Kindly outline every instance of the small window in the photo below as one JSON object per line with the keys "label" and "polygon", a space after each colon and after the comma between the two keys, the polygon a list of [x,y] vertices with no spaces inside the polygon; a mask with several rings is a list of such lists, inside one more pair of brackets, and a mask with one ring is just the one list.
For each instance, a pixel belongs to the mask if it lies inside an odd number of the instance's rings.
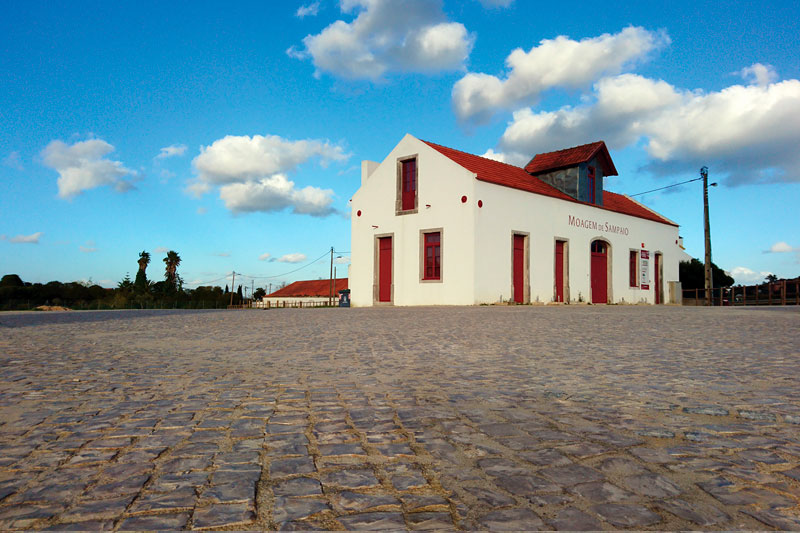
{"label": "small window", "polygon": [[591,243],[591,251],[592,253],[601,254],[605,254],[607,250],[606,248],[606,244],[602,241],[596,240]]}
{"label": "small window", "polygon": [[409,159],[402,162],[402,167],[401,171],[402,175],[401,188],[401,210],[406,211],[415,209],[416,205],[417,177],[416,159]]}
{"label": "small window", "polygon": [[424,257],[423,280],[441,280],[441,236],[440,232],[424,233]]}
{"label": "small window", "polygon": [[595,168],[592,166],[588,166],[588,202],[594,204],[595,202]]}
{"label": "small window", "polygon": [[638,287],[638,251],[632,250],[631,249],[629,257],[629,287]]}

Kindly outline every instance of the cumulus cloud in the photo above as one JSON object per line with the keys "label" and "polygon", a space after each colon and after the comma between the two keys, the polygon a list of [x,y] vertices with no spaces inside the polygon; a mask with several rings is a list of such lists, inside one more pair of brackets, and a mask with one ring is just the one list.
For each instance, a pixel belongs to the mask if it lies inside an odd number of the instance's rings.
{"label": "cumulus cloud", "polygon": [[184,155],[187,149],[187,146],[183,144],[174,144],[169,146],[161,148],[159,154],[155,157],[158,159],[164,159]]}
{"label": "cumulus cloud", "polygon": [[291,254],[286,254],[276,259],[277,262],[288,263],[300,263],[306,261],[307,257],[305,254],[299,253],[289,253]]}
{"label": "cumulus cloud", "polygon": [[[37,232],[30,235],[18,235],[7,239],[10,243],[26,244],[38,244],[43,232]],[[7,236],[3,235],[2,237],[4,241]]]}
{"label": "cumulus cloud", "polygon": [[285,175],[312,158],[317,158],[323,166],[332,161],[343,161],[349,158],[341,146],[326,141],[314,140],[289,141],[278,136],[256,136],[227,136],[201,149],[201,153],[194,159],[193,164],[197,172],[197,179],[188,184],[187,189],[198,196],[218,186],[220,196],[228,209],[235,213],[260,211],[273,212],[289,208],[295,213],[316,216],[325,216],[335,212],[331,205],[333,201],[333,190],[309,186],[300,189]]}
{"label": "cumulus cloud", "polygon": [[666,33],[649,31],[640,27],[628,27],[615,34],[606,34],[577,41],[564,36],[543,40],[527,52],[519,48],[512,51],[506,59],[507,73],[503,79],[493,75],[482,73],[468,73],[454,85],[452,92],[454,110],[460,119],[484,121],[497,111],[513,109],[536,102],[543,91],[554,87],[573,88],[585,88],[604,75],[616,74],[654,51],[667,45],[670,41]]}
{"label": "cumulus cloud", "polygon": [[160,246],[162,247],[156,247],[152,252],[157,254],[160,253],[166,253],[171,250],[169,249],[171,248]]}
{"label": "cumulus cloud", "polygon": [[342,256],[343,257],[338,257],[334,259],[335,264],[346,264],[350,263],[350,259],[351,258]]}
{"label": "cumulus cloud", "polygon": [[767,85],[734,85],[719,91],[683,90],[662,81],[648,79],[632,73],[600,79],[594,86],[592,96],[579,106],[565,106],[555,111],[538,112],[525,108],[515,112],[499,143],[499,147],[511,161],[521,165],[537,153],[602,139],[613,149],[621,149],[644,139],[649,161],[647,168],[657,174],[672,174],[692,171],[706,164],[716,176],[727,176],[727,183],[732,185],[769,182],[800,182],[800,130],[795,125],[800,123],[800,80],[788,80]]}
{"label": "cumulus cloud", "polygon": [[338,20],[328,26],[318,34],[306,36],[303,40],[304,49],[290,48],[287,52],[290,56],[301,59],[311,58],[318,77],[323,71],[348,79],[361,79],[378,80],[389,71],[412,72],[434,72],[461,68],[473,46],[474,38],[461,23],[447,21],[440,0],[410,0],[402,2],[394,0],[341,0],[342,13],[358,13],[352,22]]}
{"label": "cumulus cloud", "polygon": [[787,243],[782,241],[773,244],[770,248],[769,252],[774,253],[786,253],[794,251],[794,248]]}
{"label": "cumulus cloud", "polygon": [[270,259],[271,255],[270,253],[264,253],[259,256],[259,260],[261,261],[265,261],[269,259]]}
{"label": "cumulus cloud", "polygon": [[267,212],[279,211],[290,207],[295,214],[306,214],[314,216],[326,216],[335,212],[331,205],[333,201],[333,190],[308,186],[299,190],[284,174],[278,174],[255,181],[225,185],[220,188],[220,197],[228,209],[235,213],[260,211]]}
{"label": "cumulus cloud", "polygon": [[52,141],[41,152],[45,165],[57,171],[59,175],[58,181],[59,197],[68,199],[80,194],[84,191],[105,185],[109,185],[119,192],[124,192],[133,188],[131,182],[123,178],[127,176],[135,176],[136,172],[125,167],[121,162],[108,159],[104,157],[114,151],[114,147],[102,139],[90,139],[69,145],[59,140]]}
{"label": "cumulus cloud", "polygon": [[318,13],[320,4],[318,1],[312,3],[308,5],[304,5],[298,8],[296,12],[296,17],[303,18],[307,16],[316,16]]}
{"label": "cumulus cloud", "polygon": [[24,170],[24,166],[22,164],[20,155],[18,151],[11,151],[2,161],[3,165],[17,170]]}
{"label": "cumulus cloud", "polygon": [[88,241],[83,245],[79,246],[79,250],[83,253],[93,253],[97,252],[97,249],[94,242],[92,241]]}
{"label": "cumulus cloud", "polygon": [[764,86],[770,83],[777,81],[778,77],[777,73],[772,65],[765,65],[760,63],[756,63],[748,67],[743,68],[739,73],[744,80],[749,83]]}
{"label": "cumulus cloud", "polygon": [[495,9],[508,7],[512,4],[514,0],[479,0],[482,5],[486,8],[491,8]]}
{"label": "cumulus cloud", "polygon": [[759,283],[763,282],[767,276],[773,273],[769,271],[760,271],[758,272],[746,267],[738,266],[730,271],[729,275],[732,276],[737,284],[747,285]]}

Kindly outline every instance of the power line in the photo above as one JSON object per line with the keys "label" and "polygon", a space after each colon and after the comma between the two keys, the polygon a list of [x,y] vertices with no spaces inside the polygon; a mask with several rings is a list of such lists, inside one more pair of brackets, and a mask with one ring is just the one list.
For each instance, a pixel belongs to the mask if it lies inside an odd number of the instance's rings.
{"label": "power line", "polygon": [[701,178],[697,178],[678,183],[673,184],[655,189],[642,192],[634,194],[627,196],[632,197],[637,196],[670,188],[696,181],[702,180],[702,176]]}
{"label": "power line", "polygon": [[311,262],[305,265],[291,271],[276,275],[268,276],[252,276],[240,273],[239,272],[240,276],[256,279],[269,279],[276,278],[288,275],[308,267],[314,264],[319,261],[331,252],[328,250],[318,258]]}

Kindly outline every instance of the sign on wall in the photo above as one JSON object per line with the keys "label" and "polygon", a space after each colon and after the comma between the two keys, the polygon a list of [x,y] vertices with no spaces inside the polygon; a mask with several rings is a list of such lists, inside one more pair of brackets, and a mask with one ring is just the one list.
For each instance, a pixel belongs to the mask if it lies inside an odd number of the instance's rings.
{"label": "sign on wall", "polygon": [[640,250],[640,288],[643,290],[649,290],[649,250]]}

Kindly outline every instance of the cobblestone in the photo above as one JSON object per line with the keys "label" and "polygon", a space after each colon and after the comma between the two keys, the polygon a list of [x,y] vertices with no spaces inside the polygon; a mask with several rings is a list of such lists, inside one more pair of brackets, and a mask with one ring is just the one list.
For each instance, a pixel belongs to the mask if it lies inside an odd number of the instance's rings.
{"label": "cobblestone", "polygon": [[0,530],[318,529],[642,529],[798,529],[800,525],[800,392],[795,375],[800,363],[800,313],[793,309],[719,309],[629,306],[501,307],[200,312],[163,311],[0,314]]}

